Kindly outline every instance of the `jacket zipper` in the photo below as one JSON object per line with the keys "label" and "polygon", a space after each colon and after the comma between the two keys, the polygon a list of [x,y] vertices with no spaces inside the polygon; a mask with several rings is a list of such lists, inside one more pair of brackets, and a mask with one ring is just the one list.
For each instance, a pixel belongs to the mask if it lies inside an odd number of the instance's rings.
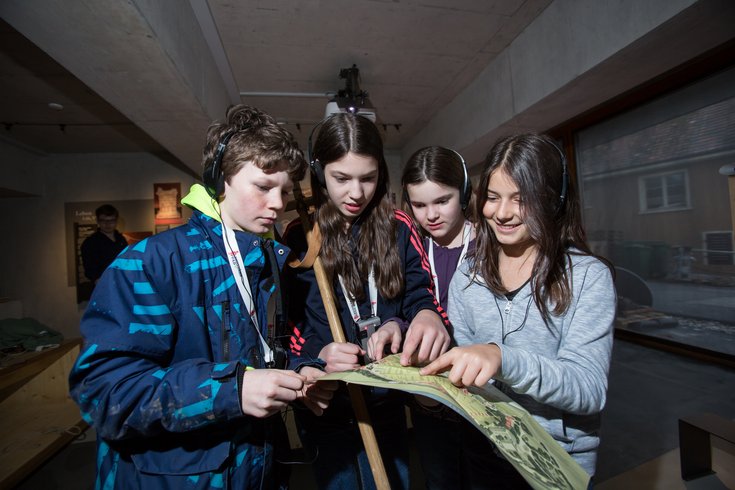
{"label": "jacket zipper", "polygon": [[504,309],[504,312],[506,315],[509,314],[512,308],[512,300],[508,300]]}
{"label": "jacket zipper", "polygon": [[222,331],[222,347],[223,361],[229,361],[230,353],[230,333],[229,310],[229,301],[222,302],[222,323],[223,327],[221,331]]}

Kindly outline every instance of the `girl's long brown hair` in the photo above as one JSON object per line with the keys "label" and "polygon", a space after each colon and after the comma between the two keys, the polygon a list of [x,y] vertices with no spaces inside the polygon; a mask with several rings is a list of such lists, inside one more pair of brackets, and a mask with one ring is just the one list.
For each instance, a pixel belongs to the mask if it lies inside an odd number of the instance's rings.
{"label": "girl's long brown hair", "polygon": [[[476,195],[475,212],[480,216],[488,198],[487,193],[488,183],[493,172],[502,168],[519,188],[524,222],[538,249],[532,272],[533,298],[543,317],[547,320],[551,313],[558,316],[568,310],[572,300],[571,278],[567,268],[569,248],[576,248],[584,255],[593,255],[586,242],[586,236],[583,228],[578,194],[567,175],[566,164],[562,151],[549,136],[536,134],[521,134],[503,138],[495,144],[486,157]],[[480,275],[491,290],[498,295],[507,293],[499,274],[498,261],[500,246],[486,219],[479,219],[475,253],[471,261],[472,273]],[[550,312],[548,305],[554,305]]]}
{"label": "girl's long brown hair", "polygon": [[311,182],[316,206],[315,218],[319,225],[322,237],[320,255],[326,272],[331,278],[338,274],[343,277],[346,288],[351,296],[361,302],[365,297],[364,285],[371,268],[375,271],[377,287],[382,297],[389,299],[397,297],[403,290],[403,274],[396,246],[396,223],[393,206],[389,197],[389,181],[387,164],[384,157],[382,140],[376,126],[366,118],[349,113],[341,113],[332,116],[324,122],[315,141],[312,155],[313,165],[320,165],[324,171],[330,163],[341,159],[350,152],[366,157],[373,157],[378,162],[378,179],[375,195],[364,211],[353,223],[360,225],[360,233],[357,245],[353,243],[346,219],[328,197],[326,190],[312,174]]}

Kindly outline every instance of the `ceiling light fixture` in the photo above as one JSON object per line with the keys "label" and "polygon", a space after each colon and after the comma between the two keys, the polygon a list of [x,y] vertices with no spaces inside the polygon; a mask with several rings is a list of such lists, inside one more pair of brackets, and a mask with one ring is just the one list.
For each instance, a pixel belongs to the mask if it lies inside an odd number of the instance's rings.
{"label": "ceiling light fixture", "polygon": [[368,93],[360,88],[359,79],[359,70],[354,63],[351,68],[341,69],[339,73],[339,78],[345,79],[345,89],[338,91],[337,95],[328,102],[325,111],[325,118],[333,114],[343,112],[348,112],[366,117],[375,123],[376,119],[376,112],[368,97]]}

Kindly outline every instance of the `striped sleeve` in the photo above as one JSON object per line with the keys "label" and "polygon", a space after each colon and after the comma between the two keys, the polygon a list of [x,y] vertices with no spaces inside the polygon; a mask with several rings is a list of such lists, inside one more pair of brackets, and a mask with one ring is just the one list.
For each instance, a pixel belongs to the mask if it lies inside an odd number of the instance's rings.
{"label": "striped sleeve", "polygon": [[429,260],[423,245],[423,240],[412,219],[404,211],[396,210],[395,217],[398,223],[398,237],[397,244],[402,247],[405,272],[404,308],[404,314],[407,320],[411,321],[418,312],[424,309],[430,309],[439,315],[448,330],[451,326],[446,311],[441,307],[434,294],[434,287]]}

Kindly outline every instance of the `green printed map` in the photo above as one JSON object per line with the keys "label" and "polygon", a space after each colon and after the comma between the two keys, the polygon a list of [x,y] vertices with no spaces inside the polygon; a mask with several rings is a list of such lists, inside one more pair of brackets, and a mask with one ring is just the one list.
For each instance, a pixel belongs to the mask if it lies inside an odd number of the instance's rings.
{"label": "green printed map", "polygon": [[336,380],[363,385],[394,389],[431,398],[446,405],[468,420],[487,436],[504,456],[521,474],[534,489],[587,489],[589,482],[589,476],[534,419],[528,412],[494,387],[469,391],[455,386],[444,376],[421,376],[416,367],[405,367],[400,365],[398,355],[391,355],[380,361],[355,370],[328,374],[321,380]]}

